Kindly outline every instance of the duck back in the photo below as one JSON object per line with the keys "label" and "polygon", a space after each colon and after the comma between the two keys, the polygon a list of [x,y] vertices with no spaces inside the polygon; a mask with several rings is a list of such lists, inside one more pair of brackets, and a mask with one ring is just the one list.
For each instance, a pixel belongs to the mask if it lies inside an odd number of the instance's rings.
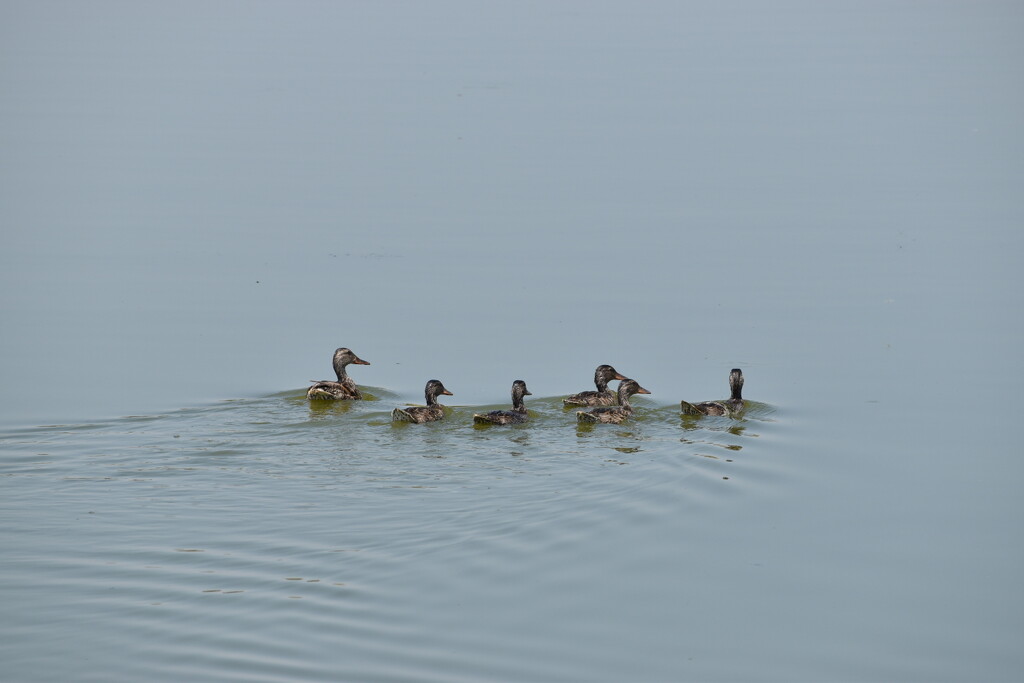
{"label": "duck back", "polygon": [[346,382],[341,382],[325,380],[317,382],[307,389],[307,398],[311,400],[361,400],[362,396],[356,384],[349,378]]}
{"label": "duck back", "polygon": [[473,419],[476,424],[496,424],[500,425],[526,423],[529,418],[525,412],[498,410],[482,414],[474,414]]}
{"label": "duck back", "polygon": [[398,422],[425,423],[440,420],[444,417],[443,408],[439,405],[435,406],[420,406],[404,408],[395,408],[392,412],[392,420]]}
{"label": "duck back", "polygon": [[615,394],[609,391],[583,391],[569,396],[563,399],[563,403],[567,406],[601,406],[614,405],[616,398]]}

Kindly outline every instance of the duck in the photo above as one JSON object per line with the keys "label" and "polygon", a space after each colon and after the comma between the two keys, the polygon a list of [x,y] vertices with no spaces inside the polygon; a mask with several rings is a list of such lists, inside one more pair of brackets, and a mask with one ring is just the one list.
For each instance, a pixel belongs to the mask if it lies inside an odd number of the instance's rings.
{"label": "duck", "polygon": [[310,380],[315,383],[307,390],[307,398],[313,400],[362,400],[362,395],[354,381],[346,375],[346,367],[351,364],[362,365],[370,365],[370,363],[360,358],[348,348],[343,347],[336,350],[333,357],[333,365],[338,381],[322,380]]}
{"label": "duck", "polygon": [[444,407],[437,402],[437,397],[441,395],[453,396],[451,392],[446,389],[440,380],[433,379],[426,382],[425,393],[426,406],[420,406],[404,408],[395,408],[392,413],[392,420],[398,422],[404,422],[423,423],[440,420],[444,417]]}
{"label": "duck", "polygon": [[701,415],[734,417],[742,413],[745,407],[741,392],[744,382],[744,378],[741,369],[735,368],[730,371],[729,382],[731,393],[730,399],[723,401],[709,401],[693,404],[683,400],[680,404],[681,410],[684,415]]}
{"label": "duck", "polygon": [[610,365],[600,365],[596,368],[594,379],[597,391],[584,391],[569,396],[563,399],[563,403],[567,406],[590,406],[611,405],[615,403],[616,395],[608,389],[608,382],[614,380],[627,380]]}
{"label": "duck", "polygon": [[598,407],[590,411],[577,411],[576,415],[579,422],[585,422],[620,423],[633,414],[633,409],[629,402],[629,397],[635,394],[650,394],[651,392],[640,386],[634,379],[624,378],[620,383],[617,391],[618,405]]}
{"label": "duck", "polygon": [[528,415],[523,396],[532,395],[523,380],[515,380],[512,385],[511,393],[512,401],[512,410],[496,410],[481,414],[473,414],[474,423],[483,424],[497,424],[501,425],[522,423],[527,421]]}

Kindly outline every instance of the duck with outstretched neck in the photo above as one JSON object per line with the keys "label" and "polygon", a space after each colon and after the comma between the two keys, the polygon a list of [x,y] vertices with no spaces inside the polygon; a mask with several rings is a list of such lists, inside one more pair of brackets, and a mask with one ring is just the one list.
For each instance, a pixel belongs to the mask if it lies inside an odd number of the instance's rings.
{"label": "duck with outstretched neck", "polygon": [[398,422],[424,423],[439,420],[444,417],[444,407],[437,402],[437,397],[441,395],[453,396],[451,392],[446,389],[440,380],[433,379],[428,381],[425,387],[425,394],[426,406],[417,406],[404,408],[395,408],[392,413],[392,420]]}
{"label": "duck with outstretched neck", "polygon": [[709,401],[693,404],[686,401],[681,401],[680,406],[683,415],[703,415],[736,417],[744,411],[745,405],[742,396],[742,389],[744,382],[743,374],[740,368],[735,368],[730,371],[729,380],[731,395],[729,399],[722,401]]}
{"label": "duck with outstretched neck", "polygon": [[336,350],[333,357],[333,365],[338,381],[322,380],[310,380],[315,383],[307,391],[307,398],[313,400],[362,400],[362,395],[354,381],[347,376],[346,367],[351,364],[362,365],[370,365],[370,363],[361,359],[349,349],[343,347]]}
{"label": "duck with outstretched neck", "polygon": [[618,373],[611,365],[601,365],[596,368],[594,379],[597,390],[580,392],[569,396],[563,399],[563,403],[567,406],[587,406],[614,405],[617,396],[608,389],[608,382],[614,380],[623,380],[628,379]]}
{"label": "duck with outstretched neck", "polygon": [[588,411],[577,411],[576,415],[579,422],[600,423],[620,423],[633,414],[633,409],[629,402],[630,396],[637,394],[650,394],[651,392],[641,386],[634,380],[626,378],[620,382],[617,392],[618,401],[619,405],[598,407]]}
{"label": "duck with outstretched neck", "polygon": [[522,423],[527,421],[528,415],[523,396],[532,395],[528,390],[523,380],[515,380],[511,389],[512,405],[512,410],[496,410],[481,414],[474,414],[473,418],[475,423],[482,424],[497,424],[501,425]]}

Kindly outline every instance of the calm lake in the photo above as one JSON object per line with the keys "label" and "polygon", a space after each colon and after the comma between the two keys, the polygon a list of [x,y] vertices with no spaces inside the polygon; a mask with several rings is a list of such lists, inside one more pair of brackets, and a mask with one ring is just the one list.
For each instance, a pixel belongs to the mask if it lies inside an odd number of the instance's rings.
{"label": "calm lake", "polygon": [[[442,2],[6,3],[0,13],[0,679],[7,681],[1019,681],[1024,675],[1024,503],[1018,490],[1024,467],[1011,409],[1022,374],[1024,118],[1024,9],[1014,2],[555,2],[495,6]],[[624,424],[581,426],[560,398],[591,387],[595,365],[609,363],[650,390]],[[349,367],[366,401],[310,403],[307,381],[331,378],[331,354],[346,345],[372,365]],[[730,368],[743,368],[748,411],[740,418],[680,416],[679,400],[725,399]],[[424,425],[392,424],[392,408],[423,401],[424,382],[436,376],[452,393],[446,420]],[[528,424],[474,427],[472,413],[507,407],[512,380],[528,382]]]}

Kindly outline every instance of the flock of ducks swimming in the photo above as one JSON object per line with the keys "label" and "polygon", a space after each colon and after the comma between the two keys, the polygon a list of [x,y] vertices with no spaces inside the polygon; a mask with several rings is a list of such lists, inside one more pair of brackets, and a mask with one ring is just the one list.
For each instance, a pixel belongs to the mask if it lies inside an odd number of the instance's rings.
{"label": "flock of ducks swimming", "polygon": [[[565,406],[596,406],[591,411],[576,411],[577,421],[587,423],[620,423],[634,413],[628,399],[635,394],[651,394],[634,380],[621,375],[611,365],[601,365],[596,368],[594,379],[597,391],[584,391],[563,398]],[[309,400],[361,400],[362,395],[354,381],[347,374],[347,365],[371,365],[344,346],[336,350],[333,357],[333,365],[338,381],[323,380],[315,381],[306,393]],[[731,370],[729,377],[731,397],[723,401],[709,401],[693,404],[683,400],[680,405],[682,415],[706,415],[736,417],[745,410],[742,395],[743,375],[739,368]],[[424,423],[444,418],[444,409],[437,399],[441,395],[452,396],[440,380],[432,379],[426,383],[425,394],[426,405],[393,409],[392,421]],[[514,380],[512,387],[512,410],[498,410],[473,415],[474,422],[484,424],[512,424],[525,422],[529,418],[523,397],[531,395],[523,380]],[[616,392],[609,391],[608,383],[615,380],[620,382]]]}

